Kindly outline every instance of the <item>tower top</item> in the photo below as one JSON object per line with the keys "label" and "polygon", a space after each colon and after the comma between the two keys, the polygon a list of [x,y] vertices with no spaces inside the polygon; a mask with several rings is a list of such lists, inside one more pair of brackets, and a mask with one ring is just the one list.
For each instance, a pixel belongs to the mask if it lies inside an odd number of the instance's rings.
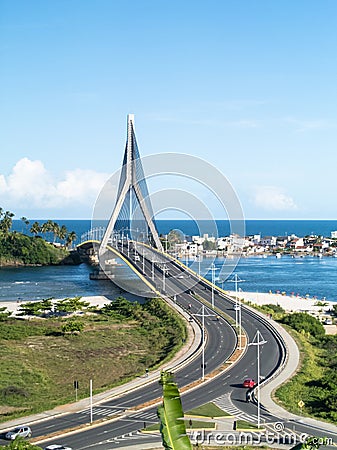
{"label": "tower top", "polygon": [[127,121],[129,125],[130,123],[131,121],[133,125],[134,123],[134,114],[128,114],[127,117]]}

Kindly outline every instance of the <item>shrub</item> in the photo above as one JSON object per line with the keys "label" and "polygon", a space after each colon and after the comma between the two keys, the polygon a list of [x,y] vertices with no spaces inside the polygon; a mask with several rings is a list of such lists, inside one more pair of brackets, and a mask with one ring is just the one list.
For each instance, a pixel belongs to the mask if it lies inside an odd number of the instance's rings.
{"label": "shrub", "polygon": [[280,321],[285,324],[289,326],[299,332],[303,332],[309,334],[315,338],[321,337],[325,335],[325,330],[323,326],[319,320],[310,315],[306,313],[298,312],[300,313],[296,313],[285,315]]}

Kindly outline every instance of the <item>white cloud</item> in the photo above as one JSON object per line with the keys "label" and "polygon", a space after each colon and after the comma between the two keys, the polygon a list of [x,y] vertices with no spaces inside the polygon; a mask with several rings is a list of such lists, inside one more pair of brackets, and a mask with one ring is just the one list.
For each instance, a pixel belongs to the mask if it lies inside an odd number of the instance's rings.
{"label": "white cloud", "polygon": [[286,194],[283,189],[275,186],[259,186],[255,188],[254,197],[254,202],[255,206],[259,207],[266,210],[277,211],[296,210],[297,206],[295,202],[292,197]]}
{"label": "white cloud", "polygon": [[38,160],[33,161],[26,157],[21,159],[17,162],[8,176],[0,174],[0,204],[5,203],[13,212],[17,208],[26,207],[27,210],[34,208],[42,209],[53,208],[64,208],[77,207],[80,205],[91,207],[101,189],[109,176],[107,173],[99,173],[92,170],[88,170],[76,169],[66,172],[63,179],[57,180],[45,167],[42,161]]}

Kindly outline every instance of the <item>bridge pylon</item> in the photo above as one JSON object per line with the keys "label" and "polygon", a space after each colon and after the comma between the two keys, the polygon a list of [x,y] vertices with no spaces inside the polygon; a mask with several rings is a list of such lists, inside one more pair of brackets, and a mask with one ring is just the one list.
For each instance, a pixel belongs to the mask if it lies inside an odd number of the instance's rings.
{"label": "bridge pylon", "polygon": [[130,113],[127,117],[127,140],[126,144],[116,200],[107,228],[101,242],[99,252],[101,254],[105,252],[110,239],[114,232],[120,232],[124,233],[125,229],[132,239],[132,229],[137,229],[137,235],[139,235],[138,230],[141,229],[143,236],[146,235],[146,240],[160,251],[164,251],[152,216],[154,216],[146,182],[134,130],[134,115]]}

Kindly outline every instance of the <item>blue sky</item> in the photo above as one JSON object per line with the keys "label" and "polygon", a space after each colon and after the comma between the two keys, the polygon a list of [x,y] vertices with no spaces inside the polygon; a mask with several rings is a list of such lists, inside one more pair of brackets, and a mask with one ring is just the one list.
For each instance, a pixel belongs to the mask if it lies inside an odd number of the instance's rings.
{"label": "blue sky", "polygon": [[238,194],[247,218],[285,219],[292,218],[336,219],[337,163],[337,54],[337,4],[334,0],[264,1],[147,1],[79,0],[37,1],[0,0],[0,118],[1,122],[0,205],[15,212],[17,216],[67,218],[90,218],[96,196],[103,183],[121,164],[125,143],[127,113],[135,113],[137,138],[142,156],[165,152],[183,152],[203,158],[220,169],[229,180]]}

